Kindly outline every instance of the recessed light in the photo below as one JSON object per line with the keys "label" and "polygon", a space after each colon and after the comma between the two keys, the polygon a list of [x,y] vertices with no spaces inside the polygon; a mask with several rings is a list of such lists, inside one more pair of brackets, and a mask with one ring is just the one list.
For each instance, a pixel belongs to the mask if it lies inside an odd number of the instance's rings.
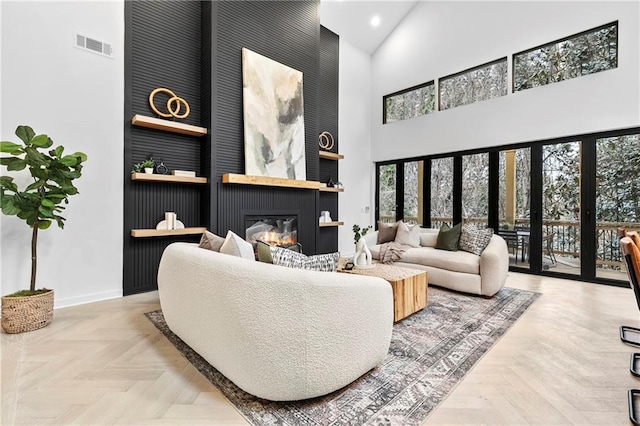
{"label": "recessed light", "polygon": [[372,18],[370,22],[370,23],[373,27],[377,27],[380,24],[381,20],[379,16],[377,15],[373,17]]}

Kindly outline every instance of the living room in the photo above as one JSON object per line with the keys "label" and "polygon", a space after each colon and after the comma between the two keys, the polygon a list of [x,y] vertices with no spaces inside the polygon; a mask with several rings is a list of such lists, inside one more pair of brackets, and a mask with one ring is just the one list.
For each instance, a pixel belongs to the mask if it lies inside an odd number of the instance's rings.
{"label": "living room", "polygon": [[[150,224],[134,223],[140,187],[130,180],[130,167],[154,149],[131,149],[140,140],[153,144],[156,139],[136,139],[130,117],[146,108],[148,92],[131,100],[133,72],[125,56],[133,51],[130,31],[133,24],[156,30],[146,37],[179,41],[189,29],[169,26],[174,21],[133,20],[124,2],[2,2],[2,140],[15,140],[14,128],[26,124],[70,150],[86,152],[88,160],[78,183],[79,195],[72,198],[65,215],[68,221],[64,230],[53,227],[39,235],[39,285],[55,289],[55,321],[37,332],[14,336],[3,335],[3,423],[145,423],[246,423],[230,403],[173,348],[142,314],[159,308],[157,292],[124,297],[126,281],[135,275],[131,246],[146,245],[161,254],[163,244],[131,237],[134,227],[150,227],[165,216],[158,206]],[[373,54],[362,50],[340,36],[336,134],[340,155],[336,179],[345,184],[345,193],[329,195],[334,217],[345,225],[323,230],[334,247],[346,255],[354,252],[352,225],[375,225],[376,213],[376,163],[639,127],[638,2],[418,2]],[[467,423],[620,423],[626,421],[627,389],[638,386],[627,370],[630,349],[618,341],[617,326],[637,323],[638,312],[630,289],[511,272],[505,285],[544,294],[429,417],[428,424]],[[585,31],[615,21],[619,23],[617,68],[395,123],[382,124],[384,96],[482,64]],[[24,288],[30,275],[30,232],[18,219],[2,215],[2,295]],[[232,203],[218,205],[199,192],[197,209],[210,206],[193,214],[192,226],[206,225],[223,237],[227,231],[215,214],[233,216]],[[74,33],[106,42],[114,49],[109,58],[74,47]],[[281,21],[265,12],[264,22],[257,21],[266,47],[278,35]],[[242,173],[240,148],[232,159],[233,167],[208,176],[204,159],[198,170],[220,187],[222,173]],[[316,135],[325,130],[306,110],[308,152],[317,149]],[[205,99],[198,93],[179,93],[191,104],[194,116],[204,118]],[[171,76],[182,56],[157,57],[154,66]],[[322,252],[315,229],[307,245]],[[155,257],[143,274],[144,279],[158,267]],[[211,140],[197,155],[210,148],[220,133],[211,132]],[[241,52],[237,50],[233,65],[240,70]],[[193,139],[179,144],[192,150]],[[237,18],[230,14],[226,21],[231,27]],[[242,123],[241,109],[233,122]],[[158,80],[158,88],[171,83]]]}

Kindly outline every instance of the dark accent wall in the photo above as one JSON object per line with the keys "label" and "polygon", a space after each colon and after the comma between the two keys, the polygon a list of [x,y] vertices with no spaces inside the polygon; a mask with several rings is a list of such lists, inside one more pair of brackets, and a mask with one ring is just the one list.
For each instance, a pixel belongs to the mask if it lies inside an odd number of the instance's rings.
{"label": "dark accent wall", "polygon": [[320,75],[320,42],[319,3],[315,1],[308,2],[290,1],[245,1],[241,2],[214,2],[211,7],[212,72],[211,77],[212,96],[211,137],[212,180],[216,183],[212,188],[211,221],[216,232],[223,234],[231,230],[239,235],[244,236],[244,211],[298,209],[303,212],[299,220],[299,239],[307,255],[317,253],[318,218],[317,209],[318,191],[222,184],[221,176],[226,173],[245,174],[244,155],[242,84],[242,51],[243,47],[302,72],[305,125],[306,180],[319,180],[319,168],[317,138],[318,132],[318,98]]}
{"label": "dark accent wall", "polygon": [[[169,243],[176,241],[198,241],[199,236],[132,238],[131,229],[153,228],[164,216],[164,211],[175,211],[185,226],[203,226],[223,236],[230,229],[244,238],[244,216],[246,212],[290,210],[299,216],[298,236],[306,255],[337,250],[337,228],[318,228],[318,218],[320,210],[330,210],[337,221],[337,194],[322,194],[318,191],[228,184],[222,184],[221,177],[224,173],[244,174],[244,150],[242,88],[242,52],[243,47],[303,72],[307,180],[318,180],[333,173],[337,181],[337,161],[319,161],[317,136],[323,130],[329,130],[337,140],[338,37],[329,31],[321,31],[319,21],[319,1],[223,1],[205,2],[139,1],[125,2],[125,114],[123,126],[125,138],[124,229],[124,295],[157,289],[157,269],[162,252]],[[156,87],[167,87],[189,102],[192,114],[182,122],[207,127],[208,135],[201,137],[185,136],[132,126],[131,118],[135,113],[155,117],[148,104],[148,94]],[[188,185],[131,181],[129,172],[133,164],[150,154],[171,169],[196,170],[198,174],[209,178],[209,185]]]}
{"label": "dark accent wall", "polygon": [[[338,115],[339,56],[339,36],[322,26],[320,32],[320,80],[319,103],[319,132],[329,131],[334,138],[335,145],[330,152],[339,153]],[[319,228],[318,253],[325,253],[336,251],[338,246],[338,227],[332,227]],[[320,192],[319,199],[318,215],[325,210],[330,211],[333,220],[339,221],[338,198],[346,195],[328,192]],[[339,162],[320,158],[319,177],[320,182],[326,183],[330,179],[335,182],[340,181],[338,170]]]}
{"label": "dark accent wall", "polygon": [[134,238],[130,235],[131,229],[155,229],[157,223],[164,219],[164,211],[174,211],[186,227],[205,226],[206,210],[202,205],[203,198],[208,192],[206,185],[189,185],[170,183],[131,181],[130,174],[132,165],[152,155],[156,163],[163,162],[168,169],[195,170],[199,176],[203,174],[202,159],[204,139],[130,125],[134,114],[156,117],[149,105],[148,98],[151,91],[159,87],[168,88],[187,101],[191,110],[190,115],[180,122],[201,126],[202,122],[202,98],[203,88],[201,76],[201,6],[199,2],[176,2],[164,1],[154,2],[134,1],[125,3],[125,107],[124,128],[125,142],[124,165],[123,291],[125,295],[156,289],[157,268],[164,247],[174,241],[198,241],[198,236]]}

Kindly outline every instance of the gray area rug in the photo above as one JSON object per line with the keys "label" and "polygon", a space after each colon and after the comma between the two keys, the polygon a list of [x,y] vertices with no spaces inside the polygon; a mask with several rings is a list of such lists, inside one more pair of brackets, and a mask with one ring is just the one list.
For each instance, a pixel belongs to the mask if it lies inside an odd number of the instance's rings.
{"label": "gray area rug", "polygon": [[168,329],[160,310],[144,314],[209,381],[218,388],[252,425],[420,425],[483,355],[513,324],[537,298],[541,294],[512,288],[504,288],[491,299],[457,293],[429,286],[428,305],[425,309],[395,324],[388,356],[382,365],[372,370],[347,387],[325,396],[303,401],[287,402],[273,402],[257,398],[243,391],[214,368]]}

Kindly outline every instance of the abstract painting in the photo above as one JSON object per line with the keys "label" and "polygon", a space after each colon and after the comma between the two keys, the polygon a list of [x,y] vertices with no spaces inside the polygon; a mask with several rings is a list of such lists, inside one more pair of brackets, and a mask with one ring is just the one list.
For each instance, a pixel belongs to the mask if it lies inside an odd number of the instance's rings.
{"label": "abstract painting", "polygon": [[244,48],[242,52],[243,76],[243,97],[245,152],[245,175],[276,177],[301,180],[306,180],[305,139],[303,100],[303,73]]}

